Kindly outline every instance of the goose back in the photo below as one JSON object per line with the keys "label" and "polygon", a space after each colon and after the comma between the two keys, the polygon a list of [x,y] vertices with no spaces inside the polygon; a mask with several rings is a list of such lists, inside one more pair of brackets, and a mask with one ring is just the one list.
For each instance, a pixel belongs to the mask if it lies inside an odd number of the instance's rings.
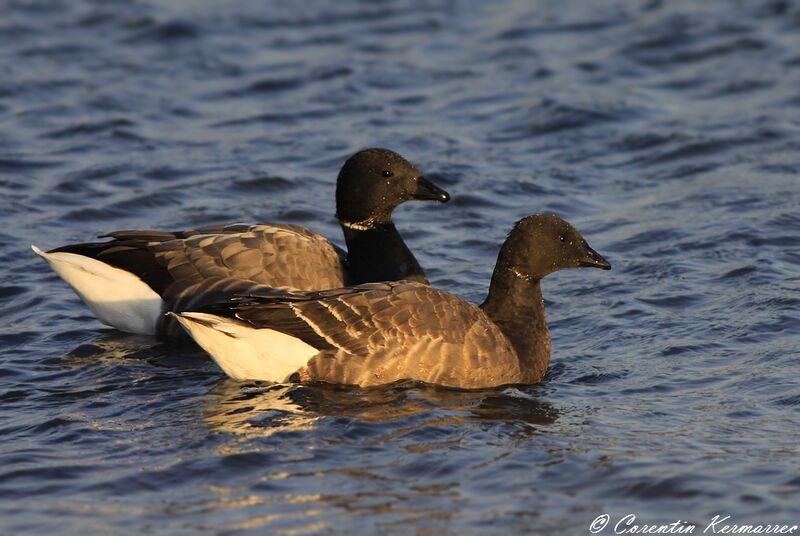
{"label": "goose back", "polygon": [[102,236],[113,238],[108,242],[69,245],[52,251],[74,253],[90,257],[137,275],[162,297],[175,293],[169,289],[175,285],[183,291],[191,285],[205,279],[222,278],[237,278],[270,286],[303,289],[339,287],[345,285],[346,253],[324,237],[305,228],[291,225],[269,224],[254,225],[244,224],[233,224],[172,233],[153,231],[119,231]]}
{"label": "goose back", "polygon": [[476,306],[446,292],[415,282],[397,282],[365,284],[350,288],[306,293],[268,291],[260,296],[252,296],[207,308],[202,311],[243,321],[257,329],[271,329],[291,335],[319,350],[296,375],[296,380],[351,384],[366,386],[384,384],[403,379],[413,379],[451,387],[476,388],[519,382],[522,377],[519,361],[510,342],[498,327]]}

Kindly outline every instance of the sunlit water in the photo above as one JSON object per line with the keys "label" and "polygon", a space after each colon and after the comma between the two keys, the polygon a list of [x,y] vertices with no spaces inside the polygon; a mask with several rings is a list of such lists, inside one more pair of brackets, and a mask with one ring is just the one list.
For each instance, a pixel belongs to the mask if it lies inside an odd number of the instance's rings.
{"label": "sunlit water", "polygon": [[[688,520],[702,525],[719,512],[744,523],[800,522],[800,413],[800,6],[792,2],[761,0],[734,2],[585,1],[273,2],[102,2],[56,0],[2,2],[0,49],[0,532],[53,534],[310,533],[355,532],[583,534],[597,515],[634,513],[645,522]],[[404,205],[395,215],[399,227],[436,285],[478,301],[484,294],[500,242],[516,218],[535,212],[556,212],[573,222],[615,269],[563,271],[544,282],[554,346],[551,372],[542,386],[463,393],[405,384],[374,390],[274,386],[229,382],[200,351],[118,333],[99,324],[66,286],[28,248],[88,240],[100,232],[128,228],[178,229],[221,221],[278,221],[309,225],[342,243],[333,208],[333,182],[343,159],[361,147],[378,145],[397,149],[453,194],[453,203]]]}

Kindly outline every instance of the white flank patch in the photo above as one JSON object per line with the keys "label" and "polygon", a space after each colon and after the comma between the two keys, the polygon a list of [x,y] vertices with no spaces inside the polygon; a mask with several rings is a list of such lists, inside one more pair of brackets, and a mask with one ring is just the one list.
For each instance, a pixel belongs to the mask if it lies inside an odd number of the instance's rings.
{"label": "white flank patch", "polygon": [[236,380],[262,380],[280,383],[306,365],[311,357],[317,354],[318,350],[299,339],[271,329],[256,329],[240,321],[205,313],[184,312],[182,313],[171,313],[202,348],[207,351],[228,376]]}
{"label": "white flank patch", "polygon": [[53,270],[69,285],[88,306],[101,322],[126,332],[149,335],[155,335],[157,323],[164,310],[165,305],[160,296],[138,277],[131,273],[111,266],[103,262],[81,255],[63,252],[47,253],[32,245],[32,250],[48,262]]}

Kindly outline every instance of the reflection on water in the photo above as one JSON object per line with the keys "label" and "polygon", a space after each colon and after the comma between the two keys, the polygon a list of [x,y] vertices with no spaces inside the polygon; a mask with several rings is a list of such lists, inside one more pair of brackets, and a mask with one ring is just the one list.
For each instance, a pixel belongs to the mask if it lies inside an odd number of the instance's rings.
{"label": "reflection on water", "polygon": [[[534,387],[523,386],[476,391],[455,390],[408,381],[397,382],[388,386],[365,388],[323,384],[297,385],[268,385],[256,383],[241,383],[226,378],[213,387],[208,394],[208,403],[205,407],[205,421],[211,429],[230,433],[268,435],[280,431],[309,430],[315,421],[323,417],[345,416],[365,421],[385,423],[434,414],[436,420],[443,420],[442,414],[448,414],[447,420],[454,424],[474,420],[490,420],[524,422],[536,425],[552,424],[558,417],[558,412],[552,404],[536,399]],[[420,428],[431,423],[426,420],[421,420]]]}
{"label": "reflection on water", "polygon": [[125,333],[110,329],[105,329],[100,334],[89,341],[76,346],[64,355],[63,361],[65,365],[78,367],[101,360],[122,360],[142,358],[149,358],[153,353],[151,348],[159,343],[150,337]]}
{"label": "reflection on water", "polygon": [[208,355],[193,343],[185,341],[161,341],[152,337],[124,333],[110,328],[102,329],[98,336],[85,337],[85,341],[74,347],[59,360],[63,367],[79,369],[99,364],[109,367],[124,366],[134,364],[167,368],[184,368],[189,371],[193,370],[215,370],[213,363]]}
{"label": "reflection on water", "polygon": [[[276,2],[117,2],[50,0],[2,3],[0,103],[0,533],[180,534],[256,532],[581,534],[600,512],[635,511],[643,522],[701,519],[726,511],[749,523],[795,521],[800,487],[796,464],[800,381],[797,376],[800,171],[800,3],[770,0],[671,2],[655,0],[454,2],[447,0]],[[572,222],[616,267],[610,273],[563,272],[543,282],[553,337],[553,370],[543,386],[462,392],[402,383],[376,389],[231,383],[199,349],[137,338],[107,330],[29,248],[90,240],[98,233],[127,228],[180,229],[232,221],[277,221],[306,225],[342,242],[334,205],[335,174],[346,156],[375,144],[400,151],[453,194],[453,203],[437,208],[409,203],[396,210],[397,225],[434,284],[478,302],[484,297],[499,245],[513,220],[533,212],[556,212]]]}
{"label": "reflection on water", "polygon": [[204,407],[203,418],[206,425],[214,431],[245,436],[268,436],[279,431],[295,431],[312,430],[315,421],[320,418],[306,411],[287,395],[294,388],[290,385],[275,385],[263,386],[244,384],[225,378],[209,391]]}
{"label": "reflection on water", "polygon": [[[325,531],[332,509],[356,515],[389,516],[397,529],[409,522],[448,522],[458,511],[441,505],[441,501],[464,501],[467,491],[453,478],[463,467],[480,475],[502,465],[536,436],[537,432],[557,421],[559,415],[554,405],[537,399],[537,388],[517,387],[470,392],[448,389],[403,381],[376,389],[319,384],[309,385],[269,385],[259,382],[241,383],[225,378],[209,389],[203,408],[203,424],[221,435],[215,453],[220,456],[244,458],[252,463],[244,470],[258,472],[265,491],[245,494],[236,487],[214,486],[215,506],[244,512],[241,518],[228,529],[257,528],[273,530],[285,523],[301,526],[301,531]],[[476,443],[462,433],[470,422],[490,425],[484,438]],[[446,461],[449,451],[461,452],[460,461]],[[447,481],[426,481],[435,475]],[[320,493],[308,494],[308,485]],[[274,495],[279,490],[298,490]]]}

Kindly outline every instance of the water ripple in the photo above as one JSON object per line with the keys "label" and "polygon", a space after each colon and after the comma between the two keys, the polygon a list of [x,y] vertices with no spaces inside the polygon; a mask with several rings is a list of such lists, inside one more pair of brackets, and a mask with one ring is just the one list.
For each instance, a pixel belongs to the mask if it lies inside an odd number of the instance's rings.
{"label": "water ripple", "polygon": [[[7,533],[508,533],[580,534],[602,512],[635,512],[642,522],[709,519],[716,512],[734,512],[741,523],[792,521],[800,491],[796,471],[798,309],[800,126],[794,113],[800,104],[800,10],[791,2],[766,0],[690,3],[631,0],[609,4],[502,1],[492,4],[423,0],[371,4],[349,1],[322,4],[238,2],[140,3],[50,0],[6,3],[0,27],[4,63],[0,67],[0,317],[0,496],[0,532]],[[289,386],[232,382],[197,348],[119,334],[103,326],[28,248],[31,242],[53,247],[119,228],[177,229],[228,221],[284,221],[312,227],[342,243],[333,196],[336,173],[344,158],[366,146],[387,146],[404,154],[454,196],[447,206],[407,203],[394,214],[399,228],[435,284],[479,302],[484,297],[500,242],[515,219],[534,212],[556,212],[569,219],[614,266],[613,272],[574,270],[548,277],[543,284],[553,345],[552,367],[544,384],[467,392],[403,382],[377,389],[317,385]]]}

